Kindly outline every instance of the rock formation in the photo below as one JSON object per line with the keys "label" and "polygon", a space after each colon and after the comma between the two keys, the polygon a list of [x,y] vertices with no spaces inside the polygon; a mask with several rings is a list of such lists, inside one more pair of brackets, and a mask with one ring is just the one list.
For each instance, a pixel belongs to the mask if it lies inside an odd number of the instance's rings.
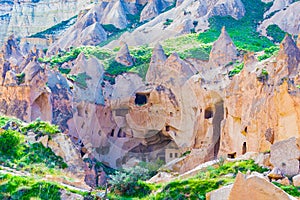
{"label": "rock formation", "polygon": [[[147,23],[139,27],[130,33],[126,32],[120,37],[119,41],[114,41],[107,46],[110,47],[114,47],[118,45],[120,41],[125,41],[129,46],[133,46],[147,44],[156,43],[162,40],[172,37],[191,32],[191,29],[195,29],[197,32],[206,30],[209,28],[208,19],[213,16],[231,16],[236,19],[240,19],[245,13],[245,8],[240,0],[227,0],[229,1],[217,0],[211,1],[203,0],[199,1],[187,0],[178,5],[174,8],[170,10],[159,15],[159,17],[155,18]],[[173,21],[170,24],[166,23],[169,20]],[[197,26],[193,25],[193,22],[197,22]],[[149,3],[149,6],[154,4],[153,3]]]}
{"label": "rock formation", "polygon": [[140,22],[141,22],[152,19],[153,18],[157,16],[165,9],[169,6],[170,6],[170,2],[163,0],[150,0],[146,5],[142,11],[140,17]]}
{"label": "rock formation", "polygon": [[245,199],[245,197],[250,197],[251,195],[251,199],[256,200],[264,199],[267,200],[295,200],[295,199],[279,188],[266,180],[265,179],[258,176],[253,175],[248,177],[246,177],[242,174],[240,172],[237,176],[235,181],[233,185],[228,199],[230,200],[237,199]]}
{"label": "rock formation", "polygon": [[82,9],[86,8],[90,4],[86,1],[78,0],[69,0],[62,2],[48,0],[46,1],[16,1],[11,0],[7,1],[0,1],[0,8],[1,6],[0,13],[1,19],[3,18],[0,23],[0,45],[2,45],[3,41],[8,38],[11,34],[15,34],[17,36],[27,36],[42,31],[55,25],[56,24],[75,16]]}
{"label": "rock formation", "polygon": [[210,53],[210,62],[212,62],[214,66],[224,66],[230,62],[235,61],[237,58],[238,53],[236,48],[233,42],[229,36],[225,29],[223,26],[220,37],[218,39],[214,44]]}
{"label": "rock formation", "polygon": [[297,14],[300,8],[300,2],[295,2],[291,4],[285,9],[283,9],[277,12],[271,17],[263,21],[263,23],[258,27],[259,31],[260,29],[265,36],[266,34],[266,30],[268,26],[274,24],[279,26],[279,28],[286,32],[290,34],[297,35],[300,33],[300,26],[299,28],[300,18],[298,14]]}
{"label": "rock formation", "polygon": [[81,14],[78,18],[75,24],[66,31],[59,40],[54,43],[50,46],[48,50],[48,54],[54,53],[60,49],[65,49],[72,47],[76,47],[84,45],[97,45],[106,40],[107,40],[107,34],[100,23],[101,18],[103,12],[105,8],[105,4],[104,3],[95,6],[91,9]]}
{"label": "rock formation", "polygon": [[128,47],[129,46],[125,43],[118,52],[115,58],[115,61],[123,65],[128,66],[128,67],[133,65],[133,63],[134,65],[133,58],[130,54]]}

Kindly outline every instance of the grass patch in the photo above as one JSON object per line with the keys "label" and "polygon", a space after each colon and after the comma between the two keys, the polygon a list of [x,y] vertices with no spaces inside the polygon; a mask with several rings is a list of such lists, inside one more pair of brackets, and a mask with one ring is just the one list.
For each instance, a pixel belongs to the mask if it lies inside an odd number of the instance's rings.
{"label": "grass patch", "polygon": [[[211,166],[204,170],[194,177],[183,180],[176,180],[162,185],[160,184],[149,184],[145,183],[144,187],[150,189],[150,192],[142,192],[136,191],[137,194],[133,192],[130,199],[151,199],[155,200],[172,199],[205,199],[206,193],[219,188],[220,187],[234,182],[235,177],[239,171],[245,174],[248,170],[251,171],[256,171],[262,173],[268,170],[259,166],[252,160],[246,160],[244,161],[231,162],[225,163],[221,162],[214,166]],[[129,197],[128,195],[126,196],[114,193],[110,193],[109,196],[112,199],[129,199]],[[122,180],[126,180],[127,175],[123,177],[119,175],[118,179]],[[138,190],[139,188],[132,187],[131,190],[137,189]],[[233,174],[230,176],[224,176],[229,174]],[[125,184],[120,184],[121,187]],[[159,193],[153,191],[158,191],[159,189]]]}
{"label": "grass patch", "polygon": [[269,3],[267,4],[260,1],[252,0],[242,0],[246,10],[246,14],[242,19],[238,20],[233,19],[231,16],[222,17],[218,16],[215,16],[209,19],[210,29],[203,33],[199,33],[199,38],[202,42],[206,43],[210,43],[214,41],[219,37],[222,27],[225,26],[228,33],[237,47],[239,49],[256,52],[261,51],[266,48],[268,48],[274,45],[268,38],[259,35],[256,31],[259,22],[263,20],[263,15],[266,10],[270,8],[271,4]]}
{"label": "grass patch", "polygon": [[281,184],[276,182],[272,182],[272,183],[280,188],[290,195],[296,197],[300,197],[300,187],[298,187],[291,185],[288,186],[284,185]]}
{"label": "grass patch", "polygon": [[83,192],[78,190],[70,189],[66,187],[56,183],[47,181],[38,180],[32,177],[20,176],[16,176],[8,174],[0,174],[0,199],[5,199],[20,200],[18,199],[27,200],[35,199],[52,200],[57,200],[61,199],[61,190],[64,190],[68,192],[73,193],[79,194],[83,196],[89,195],[85,192]]}
{"label": "grass patch", "polygon": [[194,58],[202,60],[208,60],[209,56],[212,46],[211,44],[206,44],[202,42],[202,41],[198,39],[198,34],[192,33],[193,34],[188,34],[173,38],[168,39],[162,42],[162,45],[167,56],[174,52],[177,52],[180,57],[180,58],[184,59],[189,58]]}

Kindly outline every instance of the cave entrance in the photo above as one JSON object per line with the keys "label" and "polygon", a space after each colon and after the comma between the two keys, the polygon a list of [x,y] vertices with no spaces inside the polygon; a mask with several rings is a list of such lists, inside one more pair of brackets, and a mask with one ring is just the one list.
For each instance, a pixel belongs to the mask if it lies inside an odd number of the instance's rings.
{"label": "cave entrance", "polygon": [[46,93],[42,93],[38,98],[36,98],[31,106],[31,121],[33,121],[39,118],[44,121],[51,121],[52,116],[51,115],[52,111],[50,103],[50,101],[47,94]]}
{"label": "cave entrance", "polygon": [[148,98],[149,94],[146,94],[136,93],[135,100],[135,104],[141,106],[147,104],[148,100]]}
{"label": "cave entrance", "polygon": [[247,147],[246,142],[244,142],[242,148],[242,154],[245,154],[247,151]]}

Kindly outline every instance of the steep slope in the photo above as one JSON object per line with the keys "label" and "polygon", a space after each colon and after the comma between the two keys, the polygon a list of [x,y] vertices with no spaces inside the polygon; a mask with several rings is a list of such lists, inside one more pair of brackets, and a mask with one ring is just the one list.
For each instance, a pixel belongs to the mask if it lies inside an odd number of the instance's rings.
{"label": "steep slope", "polygon": [[300,33],[300,28],[299,26],[300,22],[300,18],[298,14],[300,7],[300,2],[295,2],[291,4],[286,8],[282,9],[276,13],[268,19],[264,20],[262,24],[259,26],[258,30],[262,31],[262,34],[266,35],[266,31],[267,27],[273,24],[275,24],[279,26],[282,30],[290,34],[296,35]]}
{"label": "steep slope", "polygon": [[[245,13],[245,10],[243,4],[240,0],[216,1],[218,0],[210,1],[196,1],[188,0],[180,4],[176,7],[166,12],[161,14],[149,22],[139,27],[131,33],[127,32],[122,35],[119,41],[126,41],[128,45],[133,46],[147,44],[156,42],[172,37],[191,32],[192,30],[197,31],[202,31],[207,30],[209,24],[207,20],[213,16],[231,16],[236,19],[239,19],[243,17]],[[107,47],[113,47],[118,45],[118,41],[114,41]]]}
{"label": "steep slope", "polygon": [[44,1],[22,1],[20,2],[11,0],[13,1],[0,1],[1,9],[0,15],[1,17],[1,29],[0,44],[2,44],[5,39],[12,34],[18,37],[20,36],[24,37],[41,31],[46,29],[64,20],[66,20],[76,15],[82,9],[86,8],[90,3],[84,0],[69,0],[62,2],[50,0]]}

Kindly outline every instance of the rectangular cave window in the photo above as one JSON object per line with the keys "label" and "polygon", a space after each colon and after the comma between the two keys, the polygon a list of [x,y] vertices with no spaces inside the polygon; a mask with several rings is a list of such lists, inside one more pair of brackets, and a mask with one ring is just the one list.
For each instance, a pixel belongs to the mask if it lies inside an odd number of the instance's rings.
{"label": "rectangular cave window", "polygon": [[136,93],[135,102],[135,104],[141,106],[147,104],[148,100],[148,98],[146,94],[142,94]]}
{"label": "rectangular cave window", "polygon": [[171,154],[170,152],[170,158],[174,157],[173,156],[172,152]]}
{"label": "rectangular cave window", "polygon": [[178,158],[178,153],[175,153],[175,158]]}

